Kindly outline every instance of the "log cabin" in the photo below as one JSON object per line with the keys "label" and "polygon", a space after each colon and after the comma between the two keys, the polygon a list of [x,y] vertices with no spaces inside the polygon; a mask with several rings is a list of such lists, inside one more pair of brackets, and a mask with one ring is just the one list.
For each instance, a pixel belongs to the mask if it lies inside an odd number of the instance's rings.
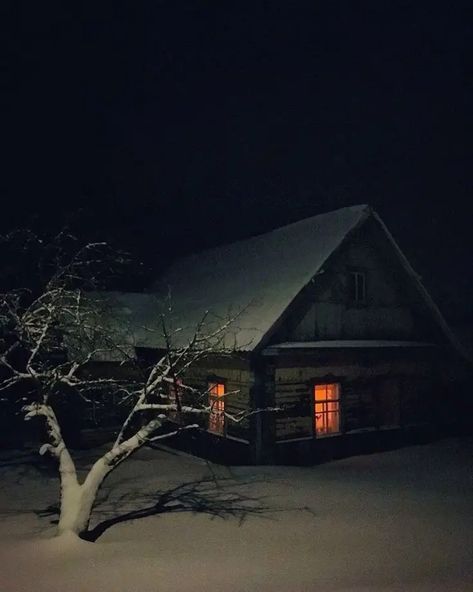
{"label": "log cabin", "polygon": [[[460,347],[438,309],[380,217],[368,205],[357,205],[318,215],[254,237],[192,255],[174,263],[155,285],[153,294],[115,294],[134,331],[135,355],[147,357],[162,347],[156,333],[138,329],[151,324],[151,301],[171,294],[173,327],[179,327],[178,338],[184,345],[206,311],[216,324],[223,319],[234,318],[221,347],[233,355],[214,355],[191,369],[187,381],[207,393],[214,409],[198,434],[188,435],[178,443],[200,455],[226,462],[281,463],[310,463],[397,446],[433,437],[454,416],[455,398],[452,379],[456,362],[461,356]],[[227,420],[222,412],[236,414],[247,409],[261,411],[238,423]]]}

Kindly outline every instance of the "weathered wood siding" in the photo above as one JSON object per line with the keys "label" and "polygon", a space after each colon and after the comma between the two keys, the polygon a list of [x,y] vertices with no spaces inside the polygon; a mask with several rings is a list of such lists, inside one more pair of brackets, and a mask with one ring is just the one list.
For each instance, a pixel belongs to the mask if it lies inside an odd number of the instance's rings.
{"label": "weathered wood siding", "polygon": [[312,420],[311,405],[309,387],[307,376],[307,368],[281,368],[277,367],[275,370],[274,380],[275,396],[275,405],[282,410],[276,414],[275,421],[275,435],[277,441],[281,440],[307,437],[312,435]]}
{"label": "weathered wood siding", "polygon": [[338,352],[319,354],[319,360],[305,356],[291,358],[287,356],[277,359],[274,371],[275,404],[282,409],[275,417],[275,441],[313,437],[312,391],[314,382],[337,382],[341,383],[341,432],[371,429],[382,429],[419,424],[432,420],[430,406],[435,407],[432,394],[436,387],[436,378],[430,352],[408,352],[394,354],[392,359],[387,358],[386,352]]}
{"label": "weathered wood siding", "polygon": [[[432,337],[432,323],[425,311],[425,305],[420,299],[397,259],[386,245],[386,239],[379,236],[379,230],[368,222],[329,260],[322,272],[316,275],[312,282],[305,290],[303,297],[293,306],[281,328],[273,337],[272,343],[283,341],[304,341],[332,339],[381,339],[424,340]],[[366,281],[366,302],[354,303],[350,297],[349,283],[350,273],[354,269],[365,273]]]}
{"label": "weathered wood siding", "polygon": [[[247,412],[250,408],[250,391],[254,382],[254,376],[246,359],[237,357],[233,358],[225,357],[205,361],[192,367],[187,374],[186,379],[188,383],[201,391],[205,391],[209,380],[222,380],[225,384],[226,392],[232,393],[225,398],[225,409],[229,414],[236,415]],[[226,434],[231,437],[249,440],[249,421],[247,417],[240,422],[233,422],[227,418],[226,422]],[[205,420],[201,425],[205,426]]]}

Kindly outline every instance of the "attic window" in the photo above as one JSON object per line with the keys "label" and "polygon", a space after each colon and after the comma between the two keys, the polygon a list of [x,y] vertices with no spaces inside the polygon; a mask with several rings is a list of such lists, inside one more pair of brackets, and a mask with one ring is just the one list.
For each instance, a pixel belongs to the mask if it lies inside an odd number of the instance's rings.
{"label": "attic window", "polygon": [[349,297],[351,302],[358,303],[364,303],[366,300],[366,276],[364,272],[358,271],[350,271],[348,281]]}
{"label": "attic window", "polygon": [[210,411],[209,417],[208,430],[213,433],[221,435],[224,435],[225,431],[225,401],[224,397],[225,391],[225,385],[221,382],[209,382],[208,387]]}
{"label": "attic window", "polygon": [[340,383],[331,383],[329,384],[318,384],[314,385],[314,390],[313,394],[314,400],[314,426],[316,437],[320,437],[340,433]]}

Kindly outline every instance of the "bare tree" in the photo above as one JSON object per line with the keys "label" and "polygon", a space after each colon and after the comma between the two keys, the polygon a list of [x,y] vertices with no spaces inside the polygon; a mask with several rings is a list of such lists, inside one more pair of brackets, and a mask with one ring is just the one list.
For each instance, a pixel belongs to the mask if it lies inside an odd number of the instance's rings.
{"label": "bare tree", "polygon": [[[110,259],[104,243],[93,243],[79,249],[66,260],[59,260],[42,289],[36,294],[12,289],[0,295],[1,348],[0,353],[0,392],[22,399],[26,421],[39,416],[45,423],[48,441],[40,449],[40,454],[48,453],[57,460],[60,482],[60,511],[58,533],[69,531],[81,536],[86,533],[98,491],[107,475],[145,443],[170,437],[180,432],[198,427],[201,418],[215,412],[206,392],[199,391],[187,383],[186,376],[189,369],[205,357],[222,350],[225,333],[234,319],[228,319],[212,329],[205,316],[195,329],[193,336],[184,346],[174,347],[173,340],[175,332],[168,330],[164,315],[158,318],[164,346],[157,360],[146,370],[136,365],[136,360],[126,345],[117,338],[105,300],[96,293],[82,290],[82,286],[97,288],[97,268],[109,265]],[[106,406],[115,406],[123,412],[123,422],[111,447],[94,462],[84,479],[80,480],[71,451],[66,442],[57,408],[58,402],[66,406],[79,399],[86,406],[99,401]],[[91,370],[92,362],[112,351],[119,354],[124,364],[135,367],[133,372],[122,373],[126,378],[103,376]],[[230,421],[242,421],[249,413],[234,416],[224,413]]]}

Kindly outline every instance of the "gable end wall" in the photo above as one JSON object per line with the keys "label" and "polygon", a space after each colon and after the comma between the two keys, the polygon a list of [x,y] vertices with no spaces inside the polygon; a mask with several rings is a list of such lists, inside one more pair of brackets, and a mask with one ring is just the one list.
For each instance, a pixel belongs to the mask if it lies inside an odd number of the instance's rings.
{"label": "gable end wall", "polygon": [[[365,223],[327,263],[322,273],[317,274],[305,291],[304,295],[289,313],[283,326],[272,339],[272,343],[284,341],[299,341],[352,339],[432,340],[436,332],[423,303],[415,292],[410,281],[376,222],[371,219]],[[363,271],[366,276],[366,302],[356,303],[350,301],[348,283],[351,270]]]}

